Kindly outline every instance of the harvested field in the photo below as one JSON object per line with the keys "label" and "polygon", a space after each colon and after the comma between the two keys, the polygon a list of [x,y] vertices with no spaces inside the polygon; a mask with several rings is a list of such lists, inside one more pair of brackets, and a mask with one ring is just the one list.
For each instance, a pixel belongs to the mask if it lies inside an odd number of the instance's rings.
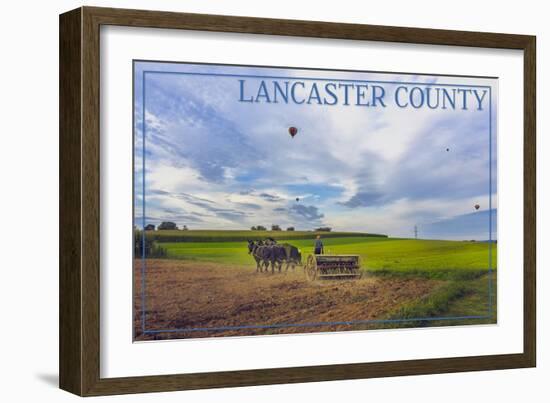
{"label": "harvested field", "polygon": [[[134,266],[134,322],[135,340],[154,340],[161,339],[300,333],[368,329],[370,324],[347,324],[310,326],[306,324],[383,319],[404,304],[426,297],[442,282],[438,280],[400,277],[375,277],[365,276],[359,280],[329,280],[308,282],[301,268],[297,268],[295,272],[269,274],[256,272],[252,267],[214,263],[179,260],[147,260],[145,298],[145,322],[147,331],[158,330],[223,328],[219,330],[177,331],[142,333],[142,294],[141,261],[136,260]],[[254,326],[277,326],[283,324],[300,324],[304,326],[259,328]],[[226,329],[240,326],[251,326],[246,329]]]}

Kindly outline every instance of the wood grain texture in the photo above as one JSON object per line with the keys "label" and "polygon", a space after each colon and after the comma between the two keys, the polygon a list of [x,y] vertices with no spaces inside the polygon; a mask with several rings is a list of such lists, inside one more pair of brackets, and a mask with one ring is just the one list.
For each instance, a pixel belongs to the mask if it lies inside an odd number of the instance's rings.
{"label": "wood grain texture", "polygon": [[81,289],[82,274],[81,269],[81,180],[80,171],[81,149],[81,111],[82,107],[80,94],[81,74],[81,37],[80,30],[81,10],[75,10],[60,16],[59,60],[60,64],[59,81],[60,102],[59,107],[59,122],[60,138],[59,149],[60,183],[59,226],[60,230],[59,239],[59,301],[60,305],[59,312],[60,339],[59,343],[60,387],[76,394],[81,394],[82,361],[81,354],[83,347],[81,339],[82,332]]}
{"label": "wood grain texture", "polygon": [[522,35],[431,29],[355,24],[347,24],[327,22],[228,16],[170,12],[86,7],[85,9],[99,22],[108,25],[120,25],[131,26],[209,31],[307,37],[341,39],[380,41],[390,42],[498,48],[523,49],[529,36]]}
{"label": "wood grain texture", "polygon": [[82,355],[83,362],[82,389],[86,395],[93,388],[99,378],[100,358],[99,350],[100,336],[100,173],[100,142],[99,113],[100,109],[99,92],[100,83],[99,76],[100,72],[99,63],[99,26],[90,15],[86,8],[82,8],[82,33],[83,37],[82,44],[82,157],[81,169],[82,191],[82,214],[81,218],[82,228],[82,279],[83,283],[82,294],[82,342],[83,346]]}
{"label": "wood grain texture", "polygon": [[[85,396],[255,385],[320,381],[530,367],[536,364],[535,284],[536,280],[536,185],[535,122],[536,104],[535,37],[531,36],[348,24],[146,11],[84,7],[60,15],[60,387],[73,393]],[[524,333],[524,353],[518,354],[335,365],[121,378],[100,378],[99,225],[100,190],[99,81],[99,30],[101,25],[112,25],[326,38],[513,49],[524,50]]]}
{"label": "wood grain texture", "polygon": [[536,41],[535,37],[530,37],[524,49],[524,356],[531,366],[536,366]]}

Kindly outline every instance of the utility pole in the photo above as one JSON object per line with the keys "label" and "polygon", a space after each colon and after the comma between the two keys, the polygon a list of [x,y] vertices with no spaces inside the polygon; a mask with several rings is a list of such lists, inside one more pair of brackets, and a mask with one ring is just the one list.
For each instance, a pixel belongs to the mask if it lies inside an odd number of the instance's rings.
{"label": "utility pole", "polygon": [[416,224],[414,227],[414,233],[415,239],[418,239],[418,229]]}

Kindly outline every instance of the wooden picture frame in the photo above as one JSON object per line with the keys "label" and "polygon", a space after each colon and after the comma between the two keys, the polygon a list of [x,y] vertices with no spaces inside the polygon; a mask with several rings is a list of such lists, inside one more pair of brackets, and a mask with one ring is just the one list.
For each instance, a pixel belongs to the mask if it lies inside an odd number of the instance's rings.
{"label": "wooden picture frame", "polygon": [[[536,364],[536,130],[536,41],[534,36],[366,25],[242,17],[86,7],[82,7],[60,15],[60,296],[60,388],[78,395],[85,396],[305,382],[517,368],[532,367]],[[102,25],[160,28],[325,38],[522,50],[524,63],[524,269],[524,305],[523,354],[512,354],[315,366],[116,378],[100,378],[100,279],[99,272],[100,224],[99,119],[100,29]]]}

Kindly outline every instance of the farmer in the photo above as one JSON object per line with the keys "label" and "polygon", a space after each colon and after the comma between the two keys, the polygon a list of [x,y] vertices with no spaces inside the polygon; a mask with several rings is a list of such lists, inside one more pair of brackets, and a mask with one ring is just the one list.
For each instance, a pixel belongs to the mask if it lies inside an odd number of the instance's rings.
{"label": "farmer", "polygon": [[314,254],[323,254],[324,252],[324,247],[319,235],[316,236],[316,237],[314,249]]}

